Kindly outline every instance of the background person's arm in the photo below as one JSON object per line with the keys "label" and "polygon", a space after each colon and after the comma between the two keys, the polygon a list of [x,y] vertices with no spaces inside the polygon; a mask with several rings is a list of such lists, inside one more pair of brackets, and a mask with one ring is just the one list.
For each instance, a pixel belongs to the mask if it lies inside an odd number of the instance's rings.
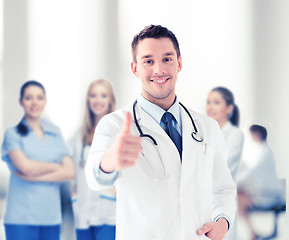
{"label": "background person's arm", "polygon": [[29,176],[36,176],[52,172],[57,170],[61,168],[61,165],[56,163],[48,163],[35,160],[27,158],[24,153],[20,150],[16,149],[18,150],[14,150],[9,153],[9,156],[12,161],[14,166],[24,175]]}
{"label": "background person's arm", "polygon": [[24,180],[28,181],[41,182],[60,182],[66,180],[73,179],[74,177],[75,172],[74,171],[74,165],[72,160],[71,157],[67,156],[65,156],[62,161],[62,165],[57,169],[48,173],[46,173],[39,175],[35,176],[27,175],[16,172],[14,173],[18,176]]}

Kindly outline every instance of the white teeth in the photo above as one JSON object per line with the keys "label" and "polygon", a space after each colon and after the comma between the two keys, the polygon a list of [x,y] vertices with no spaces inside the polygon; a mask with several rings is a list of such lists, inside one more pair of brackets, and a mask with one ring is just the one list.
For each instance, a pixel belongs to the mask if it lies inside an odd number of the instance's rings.
{"label": "white teeth", "polygon": [[166,81],[166,79],[162,80],[155,80],[155,82],[160,83],[162,83]]}

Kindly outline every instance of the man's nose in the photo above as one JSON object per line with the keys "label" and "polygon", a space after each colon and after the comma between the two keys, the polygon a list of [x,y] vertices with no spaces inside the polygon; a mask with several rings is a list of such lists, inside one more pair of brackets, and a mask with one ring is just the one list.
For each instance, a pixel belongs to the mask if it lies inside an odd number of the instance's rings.
{"label": "man's nose", "polygon": [[161,75],[165,73],[164,68],[162,63],[158,62],[157,61],[154,65],[154,74],[157,75]]}

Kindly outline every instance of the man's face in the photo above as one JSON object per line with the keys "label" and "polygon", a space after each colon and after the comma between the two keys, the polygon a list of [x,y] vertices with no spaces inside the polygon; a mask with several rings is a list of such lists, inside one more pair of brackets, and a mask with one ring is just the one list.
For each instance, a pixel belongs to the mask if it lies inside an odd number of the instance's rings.
{"label": "man's face", "polygon": [[177,76],[182,67],[182,62],[181,57],[177,58],[177,54],[172,42],[169,38],[163,38],[157,39],[151,38],[147,38],[140,41],[135,51],[137,63],[132,63],[131,65],[133,73],[141,80],[142,88],[142,93],[143,97],[152,102],[158,105],[165,102],[172,103],[175,97],[175,87],[177,79]]}

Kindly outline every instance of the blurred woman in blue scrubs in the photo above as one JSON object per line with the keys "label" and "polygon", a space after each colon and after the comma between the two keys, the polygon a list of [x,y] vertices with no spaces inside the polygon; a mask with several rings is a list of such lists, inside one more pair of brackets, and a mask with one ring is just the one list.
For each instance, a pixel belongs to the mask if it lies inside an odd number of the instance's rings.
{"label": "blurred woman in blue scrubs", "polygon": [[69,151],[58,128],[50,122],[40,117],[46,105],[46,99],[45,90],[42,84],[36,81],[27,81],[22,87],[20,93],[20,104],[24,110],[24,116],[17,126],[8,128],[5,133],[2,148],[2,158],[7,164],[11,173],[10,178],[6,210],[4,220],[6,240],[56,240],[60,239],[61,210],[60,203],[60,181],[74,178],[74,169],[72,160],[69,156]]}
{"label": "blurred woman in blue scrubs", "polygon": [[94,130],[101,118],[115,109],[115,99],[112,86],[107,80],[101,79],[91,83],[88,89],[86,100],[85,114],[82,129],[78,130],[69,143],[74,161],[76,172],[76,177],[72,193],[73,208],[76,230],[77,240],[115,240],[115,224],[116,206],[115,187],[101,192],[96,192],[89,189],[86,182],[85,173],[85,165],[86,161],[94,135]]}
{"label": "blurred woman in blue scrubs", "polygon": [[[237,172],[240,164],[244,140],[244,136],[242,132],[238,127],[239,123],[239,111],[237,106],[234,101],[234,97],[231,91],[224,87],[217,87],[212,89],[208,95],[207,101],[207,105],[206,109],[208,116],[212,117],[218,122],[224,137],[226,144],[228,152],[228,165],[232,176],[234,181],[236,181]],[[235,222],[226,235],[225,239],[233,240],[236,239],[237,220],[237,216],[235,216]]]}

